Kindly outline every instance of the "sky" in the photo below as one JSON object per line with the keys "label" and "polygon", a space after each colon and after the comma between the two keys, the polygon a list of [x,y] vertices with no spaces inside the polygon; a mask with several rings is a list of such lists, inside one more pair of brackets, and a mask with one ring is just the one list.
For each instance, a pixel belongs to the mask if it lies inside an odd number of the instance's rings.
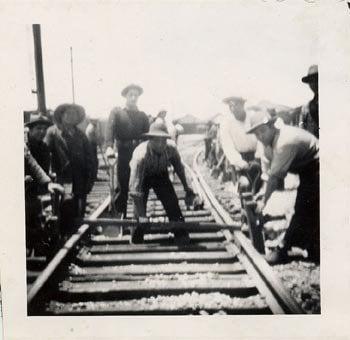
{"label": "sky", "polygon": [[73,50],[75,90],[75,101],[84,106],[89,116],[106,117],[114,106],[124,106],[125,100],[120,94],[121,90],[130,83],[140,84],[145,90],[139,101],[139,108],[149,114],[155,115],[161,108],[166,108],[173,119],[189,113],[203,119],[228,110],[222,102],[223,98],[232,95],[240,95],[252,102],[267,100],[292,107],[301,105],[312,98],[312,93],[301,80],[311,64],[318,63],[318,45],[316,7],[302,0],[285,1],[281,3],[265,0],[234,2],[152,2],[146,3],[102,2],[100,6],[92,3],[81,6],[67,2],[41,11],[34,21],[26,23],[19,27],[17,37],[23,60],[23,109],[36,108],[36,97],[30,91],[35,88],[35,75],[32,28],[31,23],[41,23],[45,83],[47,107],[54,109],[60,103],[72,101],[70,58],[70,46]]}

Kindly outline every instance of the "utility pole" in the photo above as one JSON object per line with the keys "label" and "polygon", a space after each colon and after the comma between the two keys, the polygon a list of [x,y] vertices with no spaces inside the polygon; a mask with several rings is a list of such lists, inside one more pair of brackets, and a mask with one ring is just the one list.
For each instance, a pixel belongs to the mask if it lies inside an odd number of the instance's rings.
{"label": "utility pole", "polygon": [[73,61],[73,52],[72,47],[70,47],[71,63],[71,74],[72,90],[72,95],[73,103],[75,103],[75,95],[74,78]]}
{"label": "utility pole", "polygon": [[45,96],[44,75],[43,71],[42,54],[41,35],[41,31],[40,24],[33,24],[34,47],[35,64],[36,76],[36,87],[37,85],[36,91],[32,91],[37,94],[38,107],[37,108],[39,112],[45,115],[47,114]]}

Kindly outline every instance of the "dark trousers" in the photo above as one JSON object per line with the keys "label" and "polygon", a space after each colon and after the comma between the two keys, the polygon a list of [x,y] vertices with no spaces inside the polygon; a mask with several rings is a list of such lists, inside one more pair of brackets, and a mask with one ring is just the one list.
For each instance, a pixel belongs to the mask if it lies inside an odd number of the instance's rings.
{"label": "dark trousers", "polygon": [[[255,194],[259,191],[261,187],[263,182],[261,179],[261,166],[259,161],[255,159],[255,152],[247,152],[245,153],[241,153],[242,158],[248,163],[248,168],[240,171],[239,175],[241,175],[245,176],[249,180],[250,186],[250,190],[251,190],[253,194]],[[236,178],[234,181],[238,180]]]}
{"label": "dark trousers", "polygon": [[212,139],[210,138],[206,138],[204,139],[205,145],[205,160],[208,160],[208,157],[211,149]]}
{"label": "dark trousers", "polygon": [[317,261],[319,260],[320,254],[320,209],[319,186],[319,162],[316,161],[306,166],[300,173],[299,171],[300,183],[298,189],[295,206],[295,212],[289,227],[286,232],[284,240],[286,249],[288,249],[294,245],[307,249],[310,257]]}
{"label": "dark trousers", "polygon": [[129,186],[130,173],[130,169],[129,165],[132,155],[134,148],[132,147],[119,147],[118,150],[117,175],[117,184],[115,200],[116,210],[117,213],[122,213],[126,218],[127,214],[127,205]]}
{"label": "dark trousers", "polygon": [[143,203],[146,208],[149,191],[152,188],[163,206],[170,221],[184,221],[183,217],[174,188],[169,178],[168,174],[163,174],[156,177],[151,177],[145,178],[142,188],[143,194],[144,192]]}

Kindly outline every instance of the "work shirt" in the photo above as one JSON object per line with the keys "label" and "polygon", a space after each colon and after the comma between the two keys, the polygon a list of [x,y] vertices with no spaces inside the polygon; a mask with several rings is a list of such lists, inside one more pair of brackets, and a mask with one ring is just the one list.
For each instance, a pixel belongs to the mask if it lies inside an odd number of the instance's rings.
{"label": "work shirt", "polygon": [[318,100],[318,96],[315,96],[307,105],[303,106],[301,112],[298,126],[308,131],[318,138],[319,138],[319,113]]}
{"label": "work shirt", "polygon": [[287,175],[287,171],[298,175],[302,171],[304,167],[319,159],[319,147],[317,138],[310,133],[299,128],[286,125],[281,125],[275,137],[271,146],[265,147],[264,154],[266,158],[270,163],[268,174],[271,177],[275,177],[282,179]]}
{"label": "work shirt", "polygon": [[93,158],[89,142],[85,134],[76,127],[74,129],[74,133],[70,134],[61,130],[55,125],[48,128],[45,140],[52,154],[52,166],[53,170],[57,175],[57,181],[61,184],[72,183],[72,192],[77,195],[85,195],[90,191],[93,183]]}
{"label": "work shirt", "polygon": [[148,132],[149,128],[149,120],[146,114],[138,109],[132,110],[125,108],[124,109],[118,108],[114,108],[111,112],[108,121],[106,133],[106,143],[107,147],[113,147],[114,140],[121,141],[125,141],[136,140],[140,139],[142,134]]}
{"label": "work shirt", "polygon": [[164,151],[160,154],[153,151],[149,146],[149,142],[145,141],[135,148],[130,165],[131,173],[129,185],[129,192],[132,197],[142,197],[143,194],[142,189],[142,185],[145,179],[146,178],[151,177],[155,178],[168,175],[168,165],[172,165],[175,171],[179,177],[182,183],[186,183],[185,172],[176,145],[173,141],[167,141],[167,145]]}
{"label": "work shirt", "polygon": [[245,153],[256,152],[257,142],[256,137],[252,134],[247,134],[246,132],[250,127],[250,120],[247,116],[244,122],[240,121],[231,115],[222,119],[220,123],[220,140],[224,154],[231,165],[238,167],[242,167],[243,159],[241,154]]}
{"label": "work shirt", "polygon": [[32,178],[36,185],[43,186],[45,186],[52,181],[51,180],[50,178],[46,173],[40,166],[36,160],[28,150],[26,153],[25,151],[25,159],[24,157],[25,163],[25,174],[26,176],[30,176]]}
{"label": "work shirt", "polygon": [[49,173],[50,167],[50,152],[48,146],[42,141],[35,140],[35,139],[28,136],[28,147],[30,151],[30,152],[35,159],[43,170],[47,173]]}

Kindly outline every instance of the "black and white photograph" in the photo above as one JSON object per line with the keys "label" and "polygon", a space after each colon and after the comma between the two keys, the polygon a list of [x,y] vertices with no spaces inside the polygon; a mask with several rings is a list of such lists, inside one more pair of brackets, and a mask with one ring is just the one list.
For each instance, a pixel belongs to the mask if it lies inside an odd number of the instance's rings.
{"label": "black and white photograph", "polygon": [[[16,113],[16,154],[20,160],[21,196],[16,198],[23,203],[23,214],[13,231],[19,235],[14,252],[21,263],[20,278],[14,274],[5,279],[5,293],[12,281],[21,286],[20,316],[29,322],[42,317],[64,329],[63,319],[73,321],[98,316],[100,320],[119,320],[127,316],[139,321],[139,316],[154,317],[160,325],[168,317],[173,316],[220,321],[242,316],[275,315],[324,316],[323,267],[330,227],[322,217],[328,208],[320,188],[324,175],[322,165],[331,165],[322,148],[328,152],[327,141],[329,131],[321,106],[328,69],[323,67],[322,53],[329,51],[320,36],[320,6],[318,1],[253,1],[202,1],[106,2],[55,2],[51,8],[47,2],[28,2],[18,11],[22,14],[34,8],[39,15],[28,15],[22,23],[15,19],[17,31],[13,35],[21,78],[15,89],[20,91]],[[77,331],[73,326],[66,326],[79,339],[95,339]],[[347,2],[338,2],[338,6],[348,11]],[[16,309],[8,303],[10,314]]]}

